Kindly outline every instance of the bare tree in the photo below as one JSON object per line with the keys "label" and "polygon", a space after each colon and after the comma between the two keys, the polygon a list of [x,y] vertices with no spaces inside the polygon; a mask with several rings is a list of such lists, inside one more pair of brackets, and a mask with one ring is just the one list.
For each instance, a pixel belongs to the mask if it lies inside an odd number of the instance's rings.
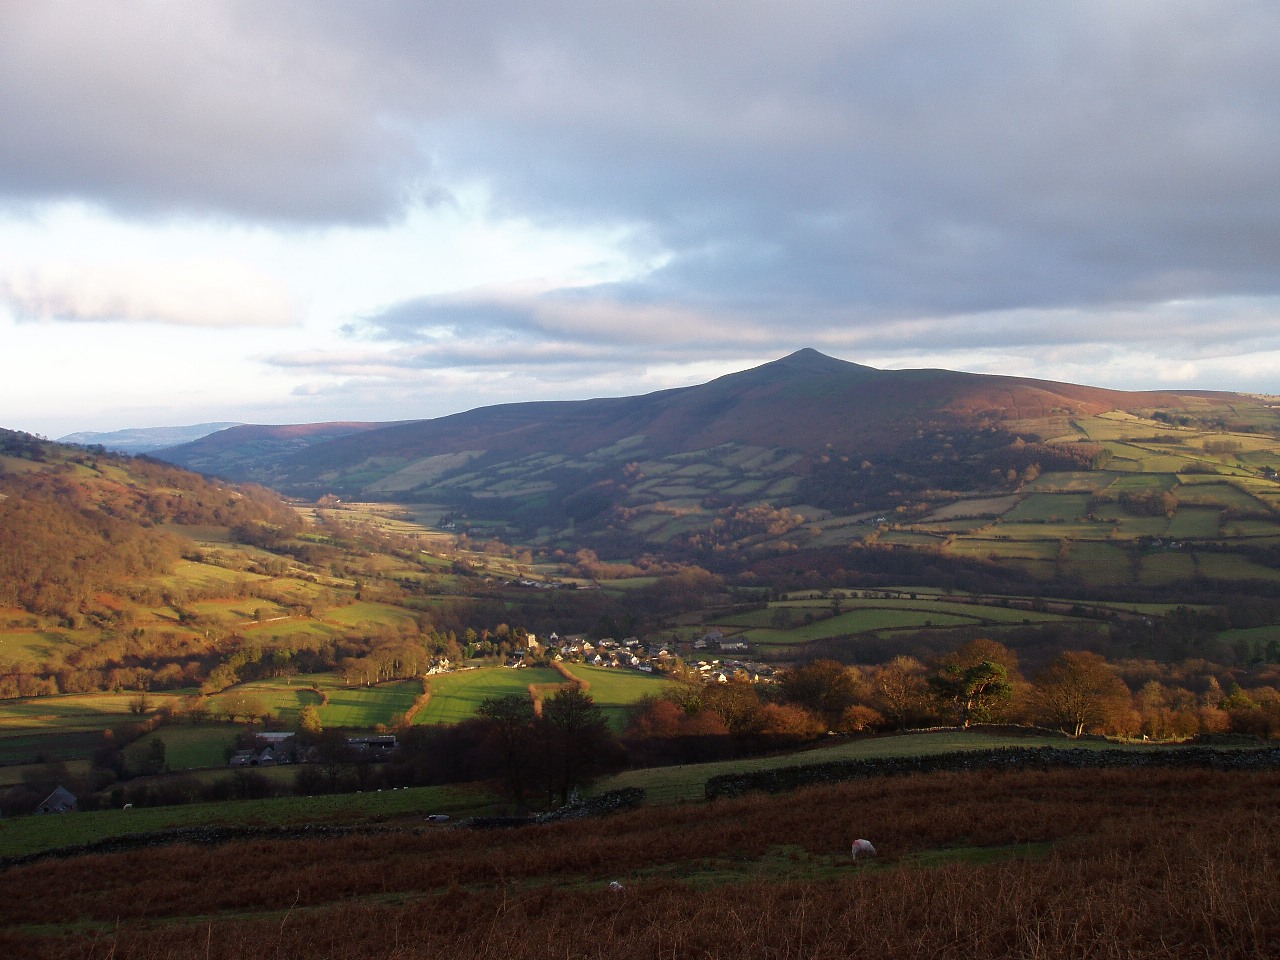
{"label": "bare tree", "polygon": [[1104,658],[1094,653],[1082,651],[1066,651],[1055,657],[1035,678],[1035,686],[1031,695],[1033,707],[1042,720],[1078,738],[1088,727],[1102,725],[1131,707],[1131,696],[1128,689]]}

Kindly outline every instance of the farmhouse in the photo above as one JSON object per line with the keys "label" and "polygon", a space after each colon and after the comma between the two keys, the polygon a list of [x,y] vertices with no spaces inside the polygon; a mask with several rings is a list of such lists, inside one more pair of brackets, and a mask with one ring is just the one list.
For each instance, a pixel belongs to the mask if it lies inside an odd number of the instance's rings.
{"label": "farmhouse", "polygon": [[41,802],[35,810],[36,814],[57,814],[73,812],[78,809],[77,797],[62,786],[57,786],[52,793]]}

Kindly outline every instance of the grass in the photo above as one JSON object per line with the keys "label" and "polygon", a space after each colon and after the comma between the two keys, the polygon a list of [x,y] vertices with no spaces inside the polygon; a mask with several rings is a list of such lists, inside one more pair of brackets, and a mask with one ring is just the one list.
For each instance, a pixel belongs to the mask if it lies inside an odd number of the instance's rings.
{"label": "grass", "polygon": [[76,646],[68,632],[60,631],[22,629],[20,630],[0,630],[0,663],[24,666],[35,666],[47,662],[58,652]]}
{"label": "grass", "polygon": [[[321,704],[321,697],[295,678],[295,683],[289,686],[273,681],[254,681],[236,685],[221,693],[208,698],[208,708],[215,713],[235,710],[237,701],[257,700],[273,715],[287,724],[296,723],[297,715],[303,706]],[[326,678],[331,682],[337,678],[330,676]]]}
{"label": "grass", "polygon": [[[130,712],[130,702],[139,695],[135,692],[119,693],[96,693],[0,700],[0,739],[19,733],[53,733],[87,731],[97,731],[139,719]],[[179,694],[148,694],[153,710],[182,698]]]}
{"label": "grass", "polygon": [[476,711],[483,700],[502,696],[527,694],[530,685],[557,685],[564,682],[563,678],[552,668],[529,668],[517,670],[500,667],[492,667],[433,676],[428,679],[431,695],[427,707],[419,712],[415,719],[416,724],[453,724],[476,716]]}
{"label": "grass", "polygon": [[1255,579],[1269,581],[1280,580],[1280,570],[1254,562],[1245,557],[1233,554],[1199,551],[1196,556],[1200,574],[1211,579],[1238,580]]}
{"label": "grass", "polygon": [[226,750],[233,742],[241,728],[237,725],[221,724],[169,724],[141,738],[125,749],[126,758],[136,767],[146,756],[152,742],[157,739],[165,742],[167,767],[173,771],[214,768],[226,768]]}
{"label": "grass", "polygon": [[599,667],[582,664],[566,664],[566,668],[574,676],[588,683],[587,692],[601,708],[615,732],[622,732],[630,718],[630,708],[645,695],[658,695],[671,685],[671,681],[659,676],[626,669]]}
{"label": "grass", "polygon": [[1003,747],[1084,747],[1092,749],[1140,749],[1139,747],[1099,741],[1074,741],[1062,736],[1008,736],[976,731],[945,730],[845,741],[831,746],[777,756],[628,771],[612,776],[596,785],[597,792],[630,787],[646,788],[649,803],[685,803],[703,800],[705,781],[720,774],[754,771],[838,760],[931,755]]}
{"label": "grass", "polygon": [[1069,544],[1066,557],[1061,561],[1060,568],[1064,576],[1073,577],[1087,583],[1108,582],[1126,582],[1131,578],[1132,565],[1128,552],[1120,547],[1108,543],[1090,542],[1076,542]]}
{"label": "grass", "polygon": [[380,684],[370,687],[335,687],[328,690],[329,702],[320,708],[320,717],[323,725],[359,729],[367,729],[379,725],[390,725],[407,712],[422,692],[422,683],[417,680],[404,680]]}
{"label": "grass", "polygon": [[0,821],[0,856],[19,856],[48,849],[90,842],[128,834],[207,825],[287,826],[297,824],[373,824],[435,812],[447,812],[454,817],[490,807],[496,799],[484,789],[472,784],[379,791],[372,793],[225,801],[173,806],[84,812],[65,816],[32,816]]}
{"label": "grass", "polygon": [[1089,511],[1090,494],[1081,493],[1059,493],[1051,494],[1044,493],[1028,496],[1011,510],[1004,514],[1006,521],[1037,521],[1048,522],[1069,520],[1086,515]]}
{"label": "grass", "polygon": [[1208,538],[1218,536],[1221,511],[1213,508],[1179,506],[1177,512],[1170,520],[1165,532],[1167,537],[1175,539]]}
{"label": "grass", "polygon": [[1167,551],[1144,556],[1141,562],[1139,582],[1144,585],[1161,585],[1192,580],[1197,575],[1197,565],[1194,557],[1188,553]]}
{"label": "grass", "polygon": [[395,625],[413,621],[415,617],[414,612],[402,607],[398,607],[387,604],[362,601],[357,601],[346,606],[330,608],[323,614],[324,619],[346,627],[375,625]]}

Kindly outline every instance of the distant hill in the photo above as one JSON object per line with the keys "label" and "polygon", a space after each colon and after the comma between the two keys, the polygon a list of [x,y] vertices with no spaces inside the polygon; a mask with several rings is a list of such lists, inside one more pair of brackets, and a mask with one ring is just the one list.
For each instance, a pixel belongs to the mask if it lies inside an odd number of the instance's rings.
{"label": "distant hill", "polygon": [[149,453],[156,450],[190,442],[239,424],[235,422],[217,422],[183,426],[134,428],[105,432],[88,431],[75,433],[59,438],[57,442],[85,446],[100,446],[111,451],[132,454]]}
{"label": "distant hill", "polygon": [[[782,528],[795,521],[762,519],[769,511],[790,510],[805,518],[848,517],[1019,489],[1031,472],[1095,470],[1118,453],[1108,440],[1181,431],[1189,444],[1194,430],[1274,436],[1280,423],[1272,406],[1244,394],[1204,392],[1130,392],[1024,378],[932,370],[885,371],[803,350],[779,360],[700,385],[633,397],[496,405],[438,419],[388,424],[323,424],[306,427],[238,427],[159,454],[181,465],[238,480],[253,480],[295,495],[432,502],[452,507],[472,524],[522,536],[603,538],[662,548],[692,541],[716,525],[733,527],[735,512],[764,511],[744,527]],[[1192,445],[1172,470],[1191,464],[1199,450]],[[1117,432],[1107,424],[1132,422]]]}
{"label": "distant hill", "polygon": [[247,480],[252,477],[278,476],[282,466],[310,447],[366,431],[387,429],[394,425],[385,423],[330,422],[325,423],[294,425],[232,425],[228,429],[182,444],[155,450],[155,454],[160,458],[199,472],[231,479],[237,477]]}

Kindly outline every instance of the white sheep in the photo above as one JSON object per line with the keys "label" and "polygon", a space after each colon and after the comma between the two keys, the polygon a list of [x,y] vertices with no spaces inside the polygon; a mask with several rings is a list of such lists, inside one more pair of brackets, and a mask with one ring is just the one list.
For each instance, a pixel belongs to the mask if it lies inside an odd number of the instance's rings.
{"label": "white sheep", "polygon": [[852,858],[856,862],[860,854],[868,856],[877,856],[877,851],[871,842],[865,839],[856,839],[852,845]]}
{"label": "white sheep", "polygon": [[624,888],[620,882],[615,880],[608,885],[608,889],[612,892],[616,893],[618,892],[622,892]]}

